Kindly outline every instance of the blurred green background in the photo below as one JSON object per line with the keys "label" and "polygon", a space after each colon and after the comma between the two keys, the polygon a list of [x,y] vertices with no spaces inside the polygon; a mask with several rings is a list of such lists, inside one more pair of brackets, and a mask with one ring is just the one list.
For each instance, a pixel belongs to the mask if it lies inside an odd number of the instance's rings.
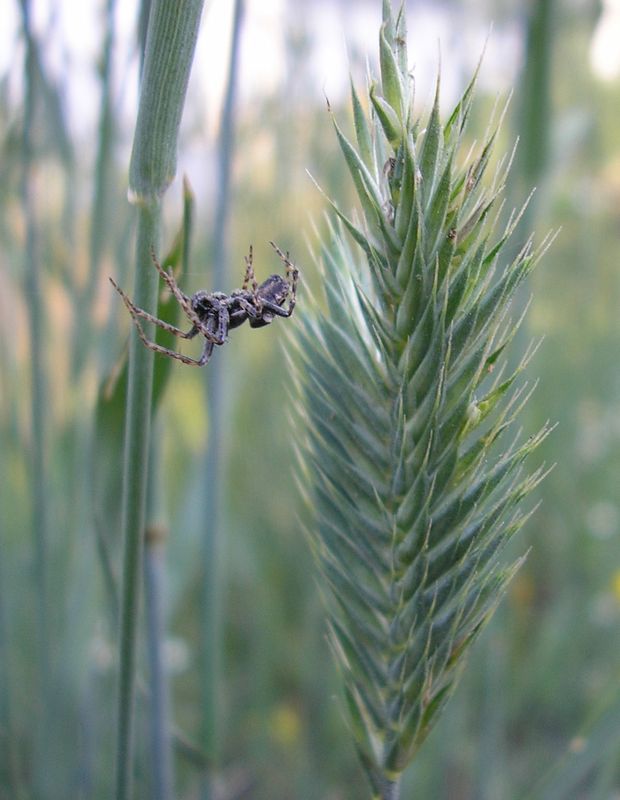
{"label": "blurred green background", "polygon": [[[530,555],[473,655],[458,691],[409,773],[402,798],[616,798],[620,796],[620,112],[620,7],[617,0],[430,2],[408,2],[411,53],[420,111],[431,103],[440,43],[445,109],[465,86],[488,39],[469,140],[481,139],[494,102],[515,90],[503,131],[505,151],[520,137],[506,207],[518,206],[538,186],[522,230],[562,230],[534,278],[525,335],[545,339],[528,369],[538,385],[526,412],[531,430],[549,418],[559,426],[545,444],[544,460],[555,467],[539,491],[540,507],[513,547]],[[134,211],[126,199],[127,168],[137,100],[138,7],[133,3],[34,1],[25,27],[22,4],[11,4],[1,40],[0,85],[0,798],[97,798],[110,796],[113,766],[116,639],[113,597],[120,565],[118,480],[122,462],[122,408],[106,400],[106,382],[120,364],[130,323],[106,276],[132,287]],[[368,795],[339,707],[338,681],[324,638],[322,607],[303,530],[304,513],[295,481],[285,329],[295,326],[295,317],[259,331],[237,330],[203,372],[173,363],[154,428],[159,467],[151,519],[168,532],[165,549],[168,670],[175,723],[182,736],[200,746],[204,738],[201,701],[205,538],[213,535],[213,486],[220,492],[218,523],[218,798],[354,800]],[[183,121],[178,177],[166,197],[167,244],[171,244],[183,216],[181,177],[185,172],[195,192],[191,262],[183,287],[231,290],[242,282],[243,256],[252,242],[259,280],[279,268],[268,239],[291,251],[304,276],[298,303],[318,282],[311,254],[325,206],[307,171],[346,209],[353,199],[326,109],[325,95],[345,128],[351,124],[347,97],[349,70],[360,87],[376,63],[381,2],[246,0],[233,71],[233,111],[223,139],[230,147],[229,194],[221,190],[227,155],[219,131],[230,72],[232,2],[208,2]],[[148,702],[139,696],[137,796],[149,798]],[[199,765],[177,741],[175,764],[177,797],[196,797]],[[207,389],[218,381],[221,410],[207,413]],[[204,455],[214,431],[222,441],[216,464]],[[41,717],[53,719],[54,740],[39,741]],[[45,792],[36,781],[40,762],[48,765]]]}

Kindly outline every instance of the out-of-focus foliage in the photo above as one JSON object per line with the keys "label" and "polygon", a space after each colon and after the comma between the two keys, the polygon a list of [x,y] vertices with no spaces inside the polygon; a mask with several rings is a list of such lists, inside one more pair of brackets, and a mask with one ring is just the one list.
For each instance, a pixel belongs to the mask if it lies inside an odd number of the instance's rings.
{"label": "out-of-focus foliage", "polygon": [[[620,283],[618,267],[620,184],[620,84],[599,82],[588,68],[593,16],[588,3],[556,4],[551,68],[551,147],[536,231],[563,228],[535,281],[528,333],[546,338],[531,365],[540,382],[531,400],[526,427],[533,430],[551,416],[558,429],[544,444],[544,461],[558,464],[541,489],[542,506],[523,534],[532,549],[496,618],[478,643],[452,704],[419,754],[402,795],[466,800],[523,796],[556,758],[588,745],[580,737],[604,708],[620,667],[616,636],[620,618],[620,370]],[[257,331],[239,329],[218,353],[227,382],[224,594],[223,785],[230,788],[246,786],[255,800],[356,800],[366,792],[353,749],[345,739],[310,556],[297,519],[298,498],[292,477],[294,429],[287,423],[287,370],[281,325]],[[54,718],[58,735],[51,744],[56,796],[108,797],[113,741],[110,697],[114,690],[114,636],[95,543],[92,422],[98,385],[121,353],[129,323],[106,278],[111,273],[123,286],[131,245],[131,213],[125,199],[127,159],[116,143],[108,167],[111,187],[101,266],[90,305],[79,306],[87,280],[93,165],[88,148],[73,148],[74,163],[64,158],[66,129],[46,116],[43,104],[38,113],[36,207],[46,331],[40,346],[47,379],[45,461],[50,509],[49,608]],[[22,290],[24,226],[18,195],[21,100],[1,75],[0,246],[0,798],[12,798],[31,785],[36,744],[37,685],[29,456],[32,444],[28,408],[29,341]],[[291,69],[285,91],[240,107],[231,232],[231,286],[212,287],[209,272],[209,198],[198,194],[191,261],[184,288],[236,288],[249,242],[254,244],[259,278],[273,272],[268,238],[289,249],[304,273],[299,303],[318,279],[309,267],[306,244],[312,218],[320,226],[323,201],[303,170],[328,178],[323,187],[345,210],[353,205],[324,105],[304,101],[317,94],[304,69]],[[199,729],[197,654],[199,578],[196,566],[204,515],[200,466],[208,429],[199,374],[174,363],[161,408],[163,468],[169,523],[169,652],[176,725],[191,739]],[[618,791],[618,714],[606,730],[614,740],[605,763],[587,769],[564,797],[608,798]],[[522,3],[452,4],[445,13],[478,19],[481,43],[492,18],[519,28]],[[186,797],[195,784],[196,766],[177,748],[178,797]],[[215,143],[201,130],[185,130],[183,149],[199,141],[205,170]],[[181,215],[180,191],[171,190],[167,211],[170,242]],[[146,797],[149,753],[141,736],[138,779]],[[471,138],[483,138],[483,111],[471,120]],[[442,68],[445,76],[460,54],[444,48]],[[503,133],[507,150],[516,134],[510,115]],[[11,75],[14,86],[22,46],[18,36]],[[300,61],[298,38],[288,51],[292,64]],[[84,360],[73,357],[80,339],[87,345]],[[430,96],[433,88],[418,86],[418,97]],[[376,53],[376,30],[366,52]],[[115,128],[121,142],[132,132]],[[145,718],[147,705],[142,697],[138,712]]]}

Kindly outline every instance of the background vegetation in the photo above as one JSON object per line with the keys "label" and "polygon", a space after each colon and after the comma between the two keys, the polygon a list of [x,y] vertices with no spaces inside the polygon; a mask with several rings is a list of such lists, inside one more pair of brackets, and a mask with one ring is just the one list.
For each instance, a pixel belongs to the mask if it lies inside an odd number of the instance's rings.
{"label": "background vegetation", "polygon": [[[123,37],[120,7],[99,3],[91,53],[73,62],[66,32],[42,4],[19,4],[0,86],[0,797],[109,797],[113,780],[116,613],[120,551],[118,511],[123,412],[109,379],[121,360],[130,323],[106,276],[128,287],[136,218],[125,197],[139,46]],[[620,652],[617,646],[620,617],[620,338],[618,246],[620,194],[620,79],[604,80],[592,70],[590,53],[602,10],[596,2],[540,3],[531,19],[517,2],[453,2],[409,9],[410,52],[416,62],[416,43],[442,36],[444,86],[462,89],[494,22],[469,135],[481,138],[498,89],[516,88],[500,151],[522,132],[511,203],[519,205],[534,182],[540,189],[527,225],[540,233],[561,225],[563,231],[534,277],[526,334],[546,338],[529,368],[541,381],[526,411],[531,431],[550,418],[560,424],[543,446],[545,461],[558,464],[539,491],[542,505],[515,544],[516,553],[530,547],[529,557],[470,659],[462,684],[407,777],[420,798],[613,798],[620,790]],[[300,505],[293,479],[294,430],[288,420],[288,381],[283,323],[261,331],[239,330],[203,372],[172,364],[155,426],[157,489],[149,505],[151,525],[164,534],[166,659],[176,731],[174,764],[177,797],[195,797],[206,750],[218,758],[216,796],[312,800],[356,800],[367,791],[339,711],[338,683],[324,638],[323,614],[298,516]],[[261,277],[276,269],[267,241],[272,238],[295,255],[308,289],[317,281],[307,244],[322,221],[323,200],[305,174],[307,168],[344,209],[350,205],[349,185],[321,92],[324,84],[343,127],[350,125],[346,98],[324,78],[319,46],[337,28],[346,35],[367,8],[377,16],[363,45],[351,36],[351,70],[363,79],[366,57],[377,59],[380,2],[321,4],[326,27],[313,27],[310,9],[282,14],[280,34],[286,68],[269,87],[240,92],[225,134],[218,135],[224,104],[204,103],[205,88],[231,74],[226,55],[215,71],[197,58],[179,144],[182,161],[196,194],[186,289],[237,287],[242,274],[242,257],[252,241]],[[151,797],[148,678],[144,641],[138,697],[137,796]],[[216,626],[205,619],[205,570],[213,563],[214,475],[220,479]],[[248,0],[237,55],[240,67],[262,61]],[[167,193],[165,242],[170,246],[183,220],[181,179]],[[431,103],[434,77],[420,50],[418,97]],[[204,674],[216,674],[217,709],[211,708]],[[215,431],[221,435],[218,452],[204,456]],[[209,660],[211,635],[220,643],[218,661]],[[215,737],[204,729],[205,715],[218,720]],[[207,9],[202,34],[220,23]],[[219,192],[230,157],[230,192]],[[216,380],[220,400],[206,397]],[[216,281],[211,269],[226,254]]]}

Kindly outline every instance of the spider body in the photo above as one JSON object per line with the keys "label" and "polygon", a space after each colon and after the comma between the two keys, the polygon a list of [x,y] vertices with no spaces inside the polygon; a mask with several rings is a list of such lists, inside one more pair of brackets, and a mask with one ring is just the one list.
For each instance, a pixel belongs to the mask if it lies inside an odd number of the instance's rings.
{"label": "spider body", "polygon": [[[275,244],[270,242],[286,266],[286,278],[274,273],[259,285],[254,276],[252,246],[245,260],[246,270],[242,288],[234,291],[230,294],[200,290],[191,296],[184,294],[179,288],[173,275],[162,267],[152,250],[152,257],[154,265],[176,299],[192,325],[189,331],[185,332],[136,306],[110,277],[111,282],[122,298],[131,315],[141,340],[150,349],[190,365],[202,366],[208,362],[216,345],[220,346],[227,341],[229,331],[240,326],[248,320],[251,328],[259,328],[270,324],[277,317],[290,317],[295,307],[298,271],[289,259]],[[205,340],[201,357],[195,359],[160,345],[148,339],[141,325],[140,319],[146,320],[182,339],[191,339],[200,334]]]}

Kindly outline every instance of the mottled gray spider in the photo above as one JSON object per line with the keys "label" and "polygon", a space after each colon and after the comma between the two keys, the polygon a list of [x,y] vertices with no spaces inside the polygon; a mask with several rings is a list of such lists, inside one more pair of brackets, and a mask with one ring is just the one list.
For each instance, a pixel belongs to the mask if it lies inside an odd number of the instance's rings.
{"label": "mottled gray spider", "polygon": [[[250,245],[249,255],[245,259],[246,269],[242,288],[234,291],[230,294],[200,290],[190,297],[180,290],[172,273],[165,270],[156,258],[155,251],[151,250],[152,260],[161,277],[167,285],[192,325],[189,331],[185,332],[136,306],[111,277],[110,281],[122,298],[130,313],[143,343],[152,350],[178,360],[188,365],[203,366],[210,360],[215,345],[223,345],[227,340],[229,331],[240,326],[248,319],[252,329],[268,325],[277,317],[291,317],[295,306],[299,271],[290,260],[288,252],[284,254],[275,243],[269,242],[286,266],[286,278],[274,273],[259,285],[256,280],[253,267],[253,251]],[[201,356],[196,359],[167,348],[148,339],[140,323],[141,318],[182,339],[191,339],[200,333],[206,341]],[[283,307],[288,298],[288,308]]]}

